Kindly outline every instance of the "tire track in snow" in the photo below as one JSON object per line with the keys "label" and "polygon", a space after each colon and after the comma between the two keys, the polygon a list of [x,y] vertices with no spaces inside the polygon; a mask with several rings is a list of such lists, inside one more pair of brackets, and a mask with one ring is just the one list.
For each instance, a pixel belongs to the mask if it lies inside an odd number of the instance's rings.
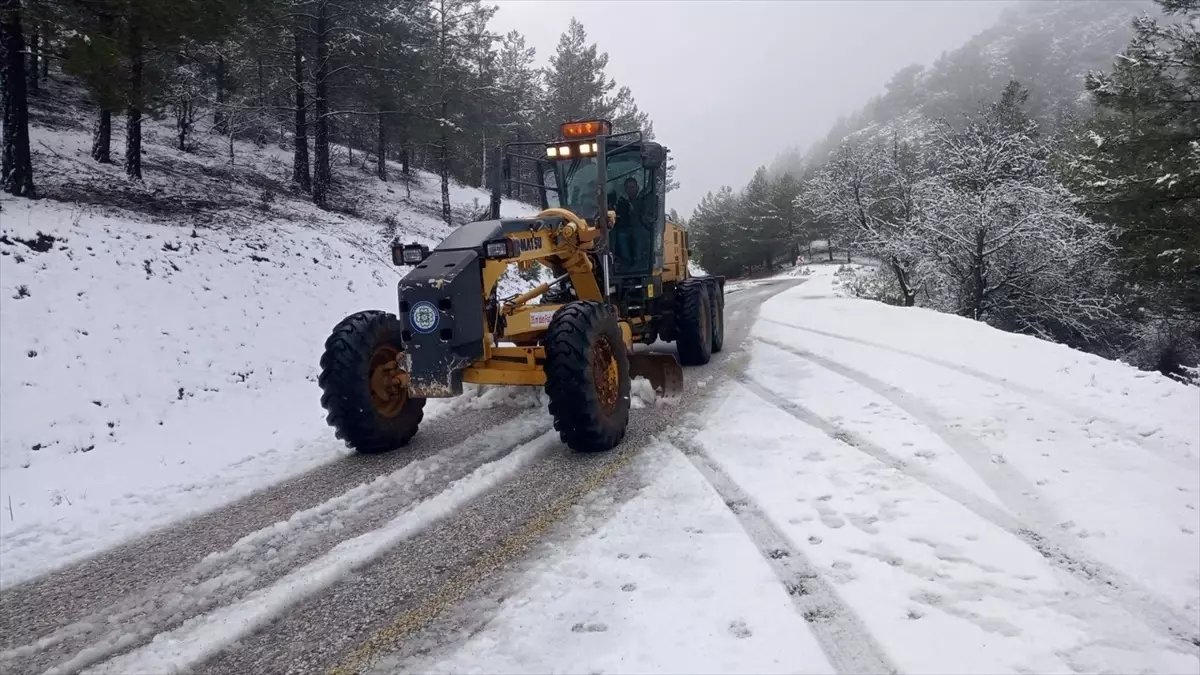
{"label": "tire track in snow", "polygon": [[341,495],[246,536],[224,551],[210,554],[186,572],[129,597],[27,644],[0,652],[0,666],[7,672],[14,668],[41,671],[65,659],[71,673],[133,647],[196,616],[271,583],[343,541],[351,539],[387,519],[419,505],[456,480],[545,432],[551,424],[544,411],[521,415],[492,429],[487,436],[476,436],[436,454],[407,464],[395,471],[359,485]]}
{"label": "tire track in snow", "polygon": [[[793,324],[763,317],[763,322],[887,351],[909,357],[971,377],[1060,409],[1088,422],[1100,422],[1116,435],[1123,439],[1157,453],[1164,450],[1159,444],[1146,442],[1148,438],[1158,433],[1159,429],[1149,429],[1136,433],[1131,433],[1127,430],[1131,423],[1111,418],[1090,409],[1041,390],[946,360],[887,344],[856,337]],[[754,339],[764,341],[768,340],[755,337]]]}
{"label": "tire track in snow", "polygon": [[933,472],[919,464],[911,464],[859,434],[836,424],[808,409],[781,396],[756,380],[744,375],[738,375],[738,381],[761,399],[798,420],[821,431],[831,438],[866,454],[883,464],[907,476],[959,504],[978,517],[1000,528],[1015,534],[1023,528],[1021,522],[1010,513],[964,488],[960,485]]}
{"label": "tire track in snow", "polygon": [[797,611],[805,619],[829,661],[840,674],[877,673],[893,674],[899,672],[882,647],[856,614],[841,598],[835,589],[786,535],[775,526],[754,500],[691,439],[695,429],[681,429],[674,432],[670,442],[680,448],[738,519],[749,537],[781,582]]}
{"label": "tire track in snow", "polygon": [[1004,513],[955,484],[909,465],[880,447],[829,422],[812,411],[786,399],[742,373],[736,377],[766,401],[832,437],[867,453],[957,502],[980,517],[1014,535],[1056,566],[1083,580],[1164,635],[1184,646],[1193,654],[1200,654],[1200,630],[1195,622],[1164,603],[1130,577],[1107,565],[1091,559],[1072,545],[1045,532],[1053,532],[1053,523],[1058,522],[1047,508],[1037,503],[1037,490],[1008,464],[992,462],[990,450],[976,438],[956,428],[929,404],[864,372],[780,342],[754,337],[755,341],[771,346],[836,373],[885,398],[937,435],[953,450],[957,452],[1015,515]]}
{"label": "tire track in snow", "polygon": [[95,553],[89,557],[56,569],[52,564],[43,575],[0,590],[0,652],[26,644],[182,574],[200,562],[206,554],[230,548],[245,535],[267,527],[330,500],[359,485],[446,450],[522,412],[529,403],[516,400],[487,407],[486,397],[464,397],[463,402],[429,411],[421,433],[403,451],[373,455],[357,455],[335,448],[341,443],[330,437],[309,440],[308,444],[324,446],[329,455],[329,462],[225,503],[189,515]]}
{"label": "tire track in snow", "polygon": [[[192,669],[272,622],[295,606],[317,596],[344,579],[346,575],[372,563],[401,543],[444,521],[493,489],[516,477],[521,471],[559,445],[558,432],[543,430],[538,436],[451,483],[443,491],[418,503],[379,527],[343,541],[324,555],[292,571],[279,581],[208,613],[193,617],[174,630],[160,635],[147,644],[86,671],[92,675],[141,673],[152,674]],[[77,672],[82,666],[77,661],[50,672]]]}

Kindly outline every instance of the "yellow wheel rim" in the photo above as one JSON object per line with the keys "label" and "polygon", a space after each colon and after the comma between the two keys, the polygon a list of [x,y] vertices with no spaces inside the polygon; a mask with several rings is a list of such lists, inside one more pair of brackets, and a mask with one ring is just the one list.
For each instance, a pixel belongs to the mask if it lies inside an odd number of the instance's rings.
{"label": "yellow wheel rim", "polygon": [[377,413],[384,418],[393,418],[399,414],[406,404],[408,396],[406,387],[397,384],[395,376],[398,371],[397,359],[400,353],[398,349],[390,346],[380,346],[373,354],[369,365],[371,402]]}
{"label": "yellow wheel rim", "polygon": [[597,399],[602,410],[605,414],[609,414],[615,409],[619,396],[619,369],[611,345],[606,337],[602,337],[592,346],[590,359],[594,384],[596,388]]}

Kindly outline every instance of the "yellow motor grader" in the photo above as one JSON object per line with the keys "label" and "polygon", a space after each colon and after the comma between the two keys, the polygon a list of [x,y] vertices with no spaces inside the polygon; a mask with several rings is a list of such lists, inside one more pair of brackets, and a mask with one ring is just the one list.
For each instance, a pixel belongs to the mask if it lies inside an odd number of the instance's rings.
{"label": "yellow motor grader", "polygon": [[[558,140],[510,144],[495,150],[489,218],[460,226],[432,250],[419,244],[392,243],[393,264],[412,267],[398,284],[398,312],[362,311],[347,317],[334,328],[320,361],[321,402],[337,437],[361,453],[385,452],[406,445],[418,430],[426,398],[459,396],[464,384],[544,386],[555,428],[566,445],[578,451],[607,451],[622,442],[629,419],[631,379],[644,376],[664,396],[677,396],[684,386],[681,365],[702,365],[723,347],[724,277],[694,277],[689,274],[687,230],[665,219],[667,149],[637,131],[613,134],[608,120],[563,123]],[[501,198],[515,186],[535,189],[541,201],[541,212],[529,217],[500,218]],[[499,297],[499,280],[513,264],[524,270],[541,265],[548,280],[519,295]],[[674,341],[678,357],[634,346]]]}

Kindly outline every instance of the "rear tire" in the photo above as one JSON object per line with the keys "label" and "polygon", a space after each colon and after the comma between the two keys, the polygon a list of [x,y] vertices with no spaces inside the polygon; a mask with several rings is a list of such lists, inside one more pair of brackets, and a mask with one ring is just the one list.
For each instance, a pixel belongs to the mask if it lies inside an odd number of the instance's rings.
{"label": "rear tire", "polygon": [[409,398],[406,392],[384,391],[372,387],[372,378],[382,366],[403,351],[402,326],[395,315],[377,310],[369,310],[350,315],[339,323],[325,343],[325,350],[320,360],[321,372],[318,382],[322,390],[321,405],[327,412],[327,422],[334,428],[336,437],[358,452],[368,454],[382,453],[407,445],[415,434],[423,417],[424,398]]}
{"label": "rear tire", "polygon": [[680,363],[685,366],[702,365],[708,363],[711,357],[713,332],[712,327],[712,312],[710,308],[710,295],[705,283],[699,279],[691,278],[680,283],[676,293],[675,317],[676,321],[676,342]]}
{"label": "rear tire", "polygon": [[715,280],[709,280],[707,284],[710,294],[710,305],[712,309],[712,317],[711,324],[713,328],[713,333],[711,345],[711,353],[720,353],[723,347],[724,327],[724,318],[723,314],[724,306],[724,300],[720,284]]}
{"label": "rear tire", "polygon": [[597,452],[611,450],[623,440],[628,423],[630,404],[630,380],[628,356],[616,316],[606,304],[589,301],[575,301],[561,307],[554,315],[546,332],[545,390],[550,400],[549,409],[560,437],[566,445],[576,451]]}

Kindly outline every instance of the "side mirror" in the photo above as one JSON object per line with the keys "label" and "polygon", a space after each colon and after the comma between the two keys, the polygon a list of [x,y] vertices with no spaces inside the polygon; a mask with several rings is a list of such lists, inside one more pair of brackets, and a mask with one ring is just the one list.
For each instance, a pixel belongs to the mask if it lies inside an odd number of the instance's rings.
{"label": "side mirror", "polygon": [[661,167],[666,161],[666,149],[660,144],[653,142],[647,142],[643,144],[642,153],[642,163],[645,168],[650,169],[656,169]]}

